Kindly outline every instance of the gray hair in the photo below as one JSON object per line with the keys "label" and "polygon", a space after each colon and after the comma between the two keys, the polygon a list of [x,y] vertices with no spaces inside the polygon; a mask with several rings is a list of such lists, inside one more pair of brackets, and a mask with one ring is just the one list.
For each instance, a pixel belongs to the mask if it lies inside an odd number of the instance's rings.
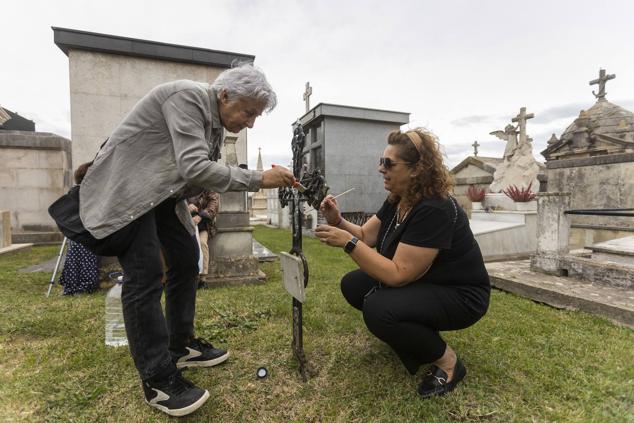
{"label": "gray hair", "polygon": [[226,91],[230,100],[245,98],[250,99],[255,99],[265,103],[265,111],[269,112],[273,110],[277,104],[277,99],[276,95],[262,70],[256,67],[251,63],[242,63],[221,73],[212,84],[218,95],[223,91]]}

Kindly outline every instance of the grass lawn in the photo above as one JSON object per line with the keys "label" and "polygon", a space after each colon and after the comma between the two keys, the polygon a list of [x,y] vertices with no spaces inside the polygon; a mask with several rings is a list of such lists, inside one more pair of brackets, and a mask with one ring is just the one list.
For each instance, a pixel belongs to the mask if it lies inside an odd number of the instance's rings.
{"label": "grass lawn", "polygon": [[[232,351],[228,362],[212,369],[186,370],[186,376],[212,393],[209,402],[184,421],[251,422],[442,422],[454,421],[535,422],[634,422],[634,331],[583,313],[558,310],[494,290],[489,313],[476,325],[464,331],[445,333],[445,338],[458,351],[468,370],[467,378],[455,391],[443,398],[420,400],[415,390],[423,369],[416,378],[409,375],[389,348],[368,333],[358,312],[347,305],[339,290],[339,278],[356,266],[341,250],[323,246],[317,240],[304,238],[304,248],[311,272],[304,312],[304,339],[307,358],[318,373],[303,384],[291,350],[291,300],[281,285],[278,261],[261,266],[269,278],[264,285],[198,291],[196,333]],[[50,299],[44,296],[51,273],[18,273],[18,269],[56,256],[60,247],[38,247],[29,252],[0,258],[0,421],[92,421],[150,422],[171,420],[144,403],[139,381],[127,348],[105,348],[103,319],[105,292],[63,298],[57,285]],[[255,237],[274,252],[290,250],[290,231],[257,227]],[[258,381],[254,374],[259,366],[267,366],[270,376]]]}

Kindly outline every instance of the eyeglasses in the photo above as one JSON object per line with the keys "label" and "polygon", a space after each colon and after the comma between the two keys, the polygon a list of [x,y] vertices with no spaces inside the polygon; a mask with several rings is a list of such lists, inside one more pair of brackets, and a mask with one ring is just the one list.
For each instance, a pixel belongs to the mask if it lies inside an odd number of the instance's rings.
{"label": "eyeglasses", "polygon": [[386,169],[390,169],[394,166],[398,164],[412,164],[411,162],[403,161],[395,161],[389,158],[384,157],[380,157],[379,160],[379,165],[384,167]]}

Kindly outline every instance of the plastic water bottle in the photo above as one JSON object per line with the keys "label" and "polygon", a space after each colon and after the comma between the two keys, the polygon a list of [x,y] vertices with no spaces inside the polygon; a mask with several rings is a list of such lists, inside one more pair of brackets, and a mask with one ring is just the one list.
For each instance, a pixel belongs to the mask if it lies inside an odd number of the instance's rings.
{"label": "plastic water bottle", "polygon": [[108,292],[106,298],[105,323],[105,344],[108,346],[112,346],[116,347],[120,346],[124,346],[128,344],[125,327],[122,309],[121,295],[122,289],[122,282],[123,276],[119,275],[116,279],[116,283]]}

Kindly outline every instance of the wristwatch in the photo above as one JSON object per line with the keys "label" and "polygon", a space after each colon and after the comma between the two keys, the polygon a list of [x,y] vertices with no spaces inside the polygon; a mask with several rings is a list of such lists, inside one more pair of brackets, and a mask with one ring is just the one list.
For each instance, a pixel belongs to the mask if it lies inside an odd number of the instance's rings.
{"label": "wristwatch", "polygon": [[353,251],[356,246],[358,241],[359,241],[358,238],[353,236],[352,239],[347,242],[344,247],[344,251],[349,254]]}

